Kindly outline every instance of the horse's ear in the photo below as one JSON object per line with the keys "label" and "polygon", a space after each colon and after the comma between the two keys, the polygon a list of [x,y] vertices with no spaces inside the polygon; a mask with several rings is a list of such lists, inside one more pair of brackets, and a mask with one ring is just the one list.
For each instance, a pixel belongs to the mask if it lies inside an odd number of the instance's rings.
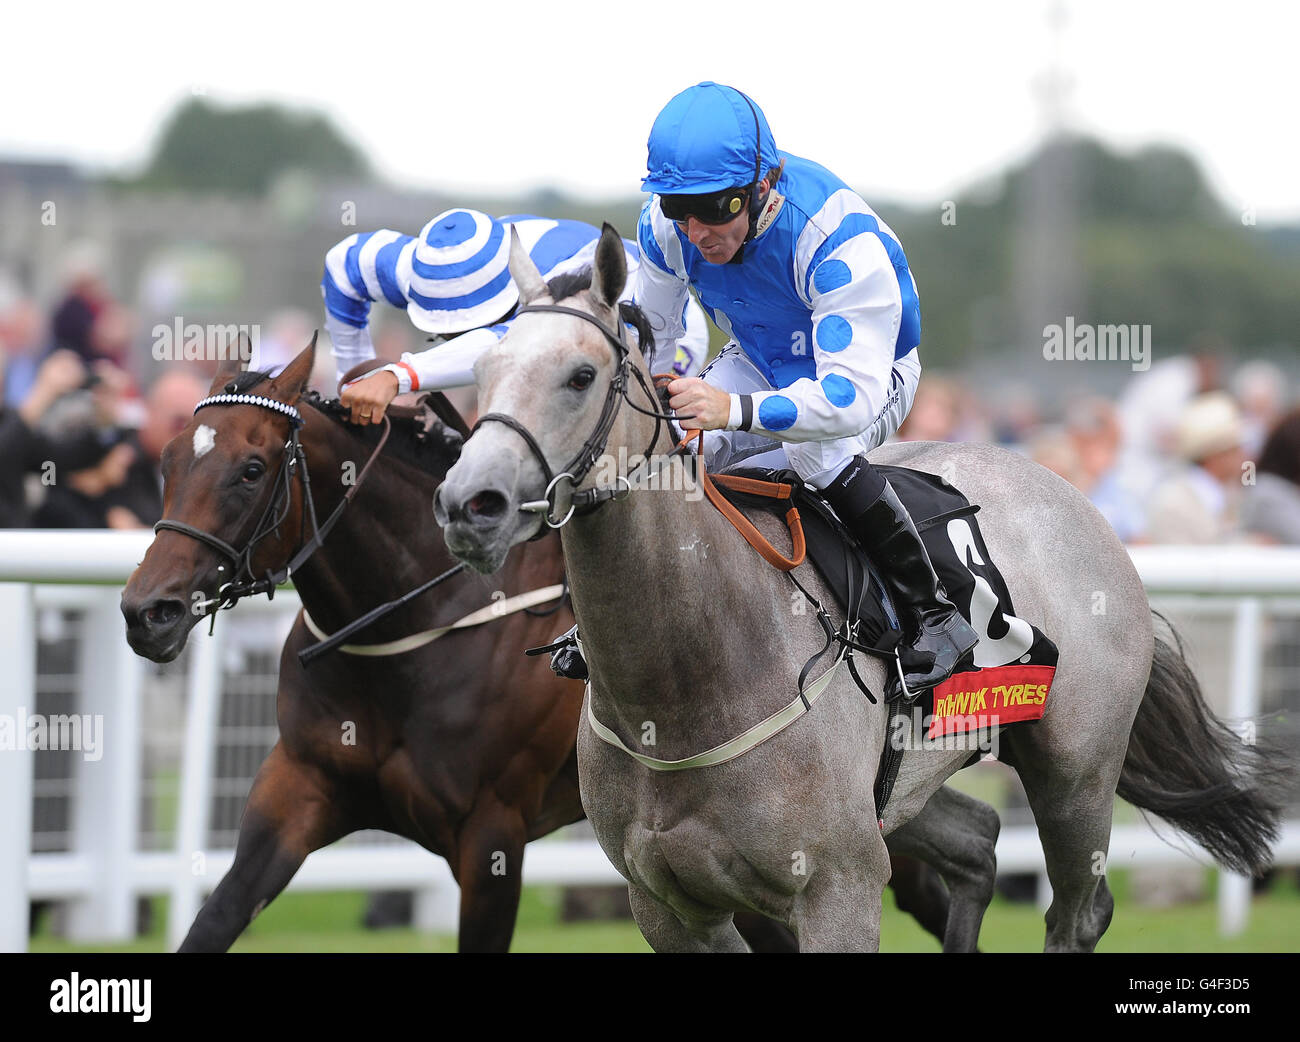
{"label": "horse's ear", "polygon": [[510,232],[511,239],[508,265],[510,274],[519,292],[519,307],[526,306],[532,301],[546,294],[547,290],[545,282],[540,272],[523,246],[515,228],[512,224]]}
{"label": "horse's ear", "polygon": [[225,387],[235,379],[243,369],[242,359],[246,357],[241,344],[240,349],[229,353],[230,357],[224,358],[220,361],[208,393],[212,395],[222,393]]}
{"label": "horse's ear", "polygon": [[608,308],[615,308],[625,288],[627,280],[627,264],[623,241],[616,230],[608,223],[604,223],[600,239],[596,249],[590,295],[599,303]]}
{"label": "horse's ear", "polygon": [[316,331],[307,347],[287,365],[272,381],[272,387],[285,396],[289,402],[295,402],[308,387],[315,361],[316,346],[319,331]]}

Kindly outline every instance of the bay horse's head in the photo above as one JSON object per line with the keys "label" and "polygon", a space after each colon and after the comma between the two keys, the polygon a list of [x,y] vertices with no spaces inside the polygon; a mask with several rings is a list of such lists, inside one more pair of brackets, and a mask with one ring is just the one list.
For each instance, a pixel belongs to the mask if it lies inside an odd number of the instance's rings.
{"label": "bay horse's head", "polygon": [[[478,426],[434,498],[435,515],[450,551],[478,571],[486,573],[499,569],[511,547],[536,535],[549,518],[553,525],[566,517],[574,489],[590,488],[600,467],[596,465],[628,444],[632,425],[654,424],[632,410],[620,408],[634,395],[642,409],[658,409],[640,352],[624,329],[624,319],[635,315],[618,303],[628,277],[623,240],[606,224],[597,246],[589,287],[562,300],[556,299],[516,237],[512,235],[510,272],[520,292],[520,311],[503,338],[479,358],[475,370],[481,414]],[[644,345],[650,331],[641,318],[637,327]],[[555,297],[566,297],[560,280],[554,281]],[[643,439],[635,451],[647,449]]]}
{"label": "bay horse's head", "polygon": [[[300,539],[301,482],[293,480],[288,445],[296,442],[297,405],[308,384],[315,357],[315,340],[275,377],[240,370],[238,360],[223,363],[209,389],[209,399],[229,395],[232,399],[201,407],[162,453],[163,521],[144,558],[127,583],[120,600],[130,646],[138,654],[158,662],[171,661],[180,653],[193,626],[216,607],[222,587],[243,578],[242,571],[259,578],[285,562]],[[232,560],[229,549],[241,556]]]}

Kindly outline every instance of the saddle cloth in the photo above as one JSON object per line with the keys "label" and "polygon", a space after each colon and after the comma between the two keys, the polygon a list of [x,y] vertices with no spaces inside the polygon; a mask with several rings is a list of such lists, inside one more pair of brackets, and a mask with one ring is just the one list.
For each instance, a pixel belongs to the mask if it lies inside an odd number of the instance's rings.
{"label": "saddle cloth", "polygon": [[[946,594],[980,636],[971,667],[957,673],[924,696],[929,739],[1041,718],[1059,657],[1056,645],[1037,627],[1016,616],[1010,592],[988,551],[974,515],[980,509],[941,477],[905,468],[878,466],[911,515]],[[803,526],[809,559],[833,592],[851,627],[856,622],[857,642],[874,647],[891,647],[900,632],[899,615],[875,566],[825,500],[790,470],[773,471],[739,467],[726,473],[790,484]],[[767,510],[782,513],[773,501],[732,491],[719,484],[718,489],[742,511]],[[889,700],[903,694],[895,676]]]}

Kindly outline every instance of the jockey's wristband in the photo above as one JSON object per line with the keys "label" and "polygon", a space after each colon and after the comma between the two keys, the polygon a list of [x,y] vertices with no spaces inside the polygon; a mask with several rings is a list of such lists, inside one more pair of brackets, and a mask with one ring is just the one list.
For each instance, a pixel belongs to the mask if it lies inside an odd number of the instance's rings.
{"label": "jockey's wristband", "polygon": [[383,366],[381,371],[390,371],[398,378],[398,395],[419,389],[419,379],[413,367],[403,361]]}
{"label": "jockey's wristband", "polygon": [[413,367],[404,362],[397,362],[379,367],[355,378],[340,386],[340,391],[345,390],[349,387],[380,372],[388,371],[394,374],[398,382],[397,395],[420,389],[418,377]]}
{"label": "jockey's wristband", "polygon": [[752,395],[733,394],[731,396],[731,408],[726,429],[731,430],[750,431],[753,418],[753,404]]}

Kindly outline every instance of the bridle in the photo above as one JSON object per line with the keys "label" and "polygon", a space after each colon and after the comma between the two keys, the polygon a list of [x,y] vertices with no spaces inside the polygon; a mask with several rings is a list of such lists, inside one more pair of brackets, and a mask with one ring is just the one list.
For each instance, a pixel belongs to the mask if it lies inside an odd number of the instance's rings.
{"label": "bridle", "polygon": [[[633,365],[622,321],[613,332],[598,318],[582,310],[552,304],[527,306],[517,310],[516,315],[537,312],[559,313],[578,318],[596,328],[615,351],[618,367],[610,383],[596,426],[577,453],[557,474],[553,472],[535,437],[515,417],[502,413],[489,413],[480,417],[471,430],[471,435],[486,422],[502,423],[519,434],[540,466],[546,483],[542,499],[522,503],[519,508],[523,512],[542,514],[547,526],[553,529],[561,528],[578,512],[587,513],[610,500],[621,500],[629,494],[632,486],[630,476],[620,474],[613,488],[591,488],[575,491],[603,454],[620,407],[624,402],[633,410],[656,418],[654,434],[643,456],[643,466],[649,466],[652,452],[659,439],[661,424],[673,418],[670,414],[638,406],[629,396],[629,372],[634,376],[652,404],[660,401],[641,369]],[[559,518],[558,493],[561,483],[567,483],[569,498],[567,511]],[[667,455],[675,455],[680,447]]]}
{"label": "bridle", "polygon": [[[304,421],[296,407],[269,397],[234,392],[228,386],[227,393],[206,397],[195,406],[194,413],[212,406],[253,405],[287,417],[290,423],[290,435],[284,446],[272,496],[263,508],[242,551],[214,534],[183,522],[167,519],[159,520],[154,527],[155,533],[165,530],[178,532],[213,548],[234,566],[231,579],[220,587],[216,597],[197,602],[195,606],[215,618],[216,612],[233,607],[240,599],[265,593],[272,600],[276,588],[285,582],[321,545],[363,483],[372,465],[383,449],[391,429],[389,418],[384,416],[381,437],[342,500],[322,525],[318,523],[306,460],[298,434]],[[277,533],[289,513],[295,475],[300,476],[305,506],[300,521],[300,542],[305,536],[308,517],[312,534],[287,564],[274,571],[269,568],[261,578],[254,575],[252,561],[257,545],[272,533]]]}

